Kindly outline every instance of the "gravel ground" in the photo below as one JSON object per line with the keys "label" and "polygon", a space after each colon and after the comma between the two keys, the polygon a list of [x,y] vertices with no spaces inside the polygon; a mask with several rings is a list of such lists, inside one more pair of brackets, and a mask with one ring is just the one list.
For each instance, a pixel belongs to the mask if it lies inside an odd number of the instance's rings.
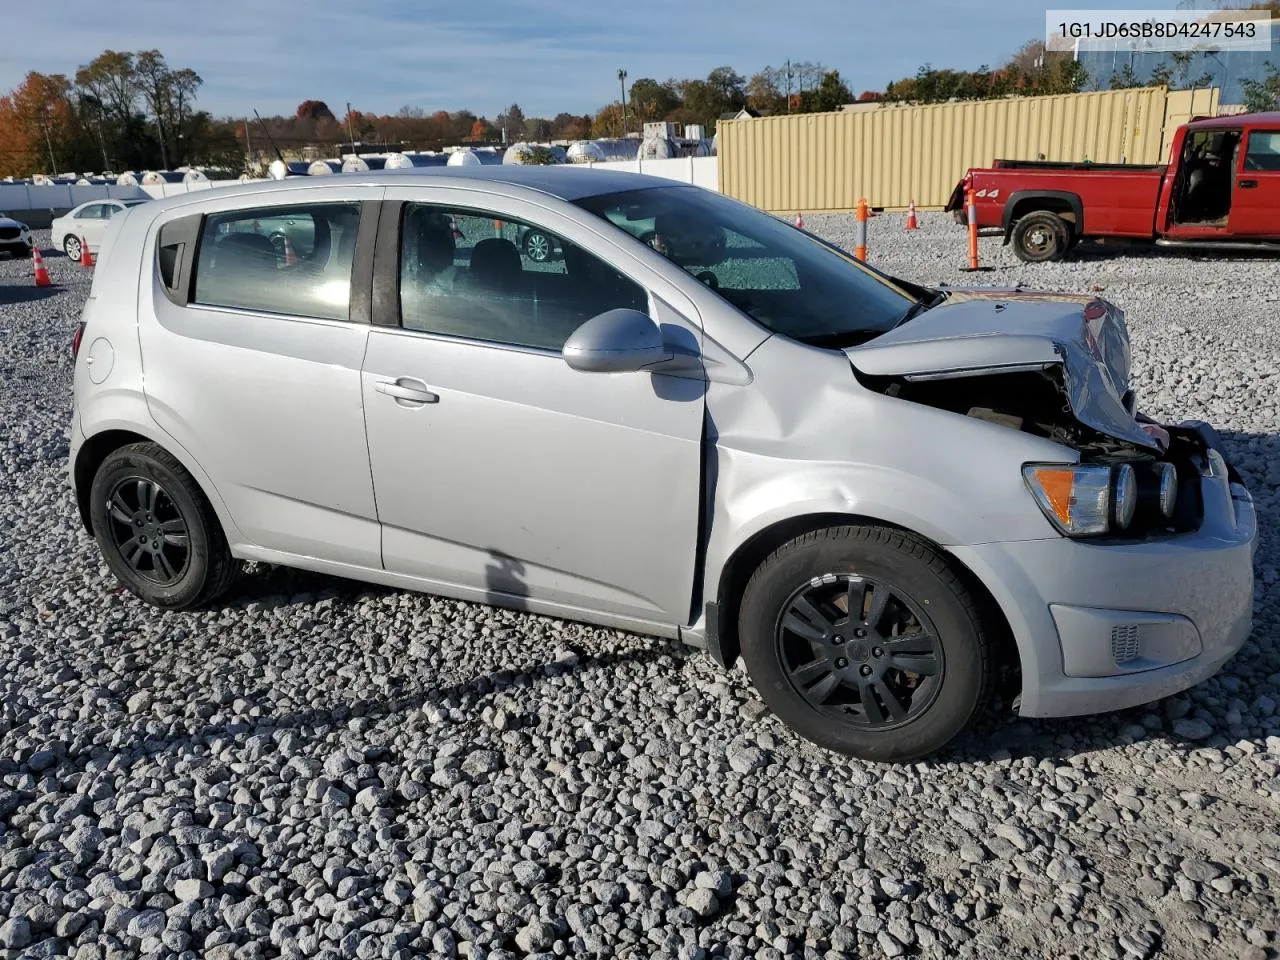
{"label": "gravel ground", "polygon": [[[1220,426],[1255,494],[1261,522],[1255,636],[1218,677],[1158,705],[1092,718],[1028,723],[994,711],[937,761],[893,769],[837,759],[797,740],[763,709],[744,676],[658,640],[279,569],[254,567],[223,607],[202,613],[160,614],[118,590],[75,517],[65,478],[70,375],[67,341],[87,289],[88,271],[50,255],[55,292],[33,289],[28,261],[0,262],[0,824],[0,957],[511,957],[515,956],[704,957],[1276,957],[1280,944],[1280,715],[1280,590],[1276,549],[1280,510],[1280,369],[1277,362],[1280,274],[1275,261],[1083,253],[1076,262],[1025,268],[993,239],[981,243],[992,274],[963,275],[964,232],[943,215],[923,215],[921,231],[904,233],[900,214],[871,221],[871,262],[926,282],[1012,283],[1103,292],[1128,311],[1145,409],[1163,418],[1202,417]],[[852,219],[806,215],[808,226],[849,247]]]}

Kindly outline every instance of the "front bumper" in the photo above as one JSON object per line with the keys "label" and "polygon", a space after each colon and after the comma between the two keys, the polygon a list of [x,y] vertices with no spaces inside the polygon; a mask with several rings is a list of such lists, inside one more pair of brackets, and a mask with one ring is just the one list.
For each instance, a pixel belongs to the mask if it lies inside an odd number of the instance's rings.
{"label": "front bumper", "polygon": [[1109,545],[1060,538],[958,547],[952,550],[987,585],[1011,624],[1022,662],[1022,689],[1018,709],[1022,716],[1041,717],[1091,714],[1143,704],[1185,690],[1217,672],[1241,647],[1252,631],[1253,557],[1256,547],[1256,518],[1252,499],[1243,484],[1220,472],[1200,477],[1205,516],[1198,531],[1159,540]]}

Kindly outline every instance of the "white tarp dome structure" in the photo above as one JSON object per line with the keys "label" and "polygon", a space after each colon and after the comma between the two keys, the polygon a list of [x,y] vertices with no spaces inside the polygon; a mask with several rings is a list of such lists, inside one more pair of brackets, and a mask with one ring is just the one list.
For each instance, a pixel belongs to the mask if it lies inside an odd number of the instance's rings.
{"label": "white tarp dome structure", "polygon": [[447,161],[447,166],[477,166],[482,165],[481,158],[476,153],[469,149],[463,149],[451,153]]}
{"label": "white tarp dome structure", "polygon": [[449,159],[445,154],[430,152],[416,152],[414,153],[395,153],[388,155],[385,161],[385,169],[402,169],[428,167],[445,166]]}
{"label": "white tarp dome structure", "polygon": [[124,172],[117,177],[116,182],[119,186],[135,187],[139,186],[139,181],[137,176],[131,172]]}
{"label": "white tarp dome structure", "polygon": [[276,180],[283,180],[288,176],[289,171],[287,166],[283,160],[278,159],[271,162],[268,169],[269,177]]}
{"label": "white tarp dome structure", "polygon": [[633,160],[637,158],[641,141],[635,138],[603,138],[593,141],[603,153],[606,160],[612,161]]}
{"label": "white tarp dome structure", "polygon": [[39,173],[33,175],[31,179],[32,185],[39,186],[47,186],[52,184],[52,179],[47,175]]}
{"label": "white tarp dome structure", "polygon": [[200,170],[191,168],[184,172],[182,180],[185,183],[201,183],[208,182],[208,177]]}
{"label": "white tarp dome structure", "polygon": [[678,146],[670,139],[663,137],[646,139],[640,144],[639,155],[640,159],[651,160],[672,158],[681,155]]}
{"label": "white tarp dome structure", "polygon": [[523,141],[510,145],[503,155],[502,162],[504,165],[515,164],[524,164],[532,151],[531,145]]}
{"label": "white tarp dome structure", "polygon": [[340,165],[333,161],[317,160],[309,164],[307,171],[308,176],[328,176],[340,171]]}
{"label": "white tarp dome structure", "polygon": [[354,155],[345,155],[342,160],[341,173],[362,173],[385,168],[386,157],[371,155],[366,156]]}
{"label": "white tarp dome structure", "polygon": [[83,186],[87,186],[92,185],[90,180],[82,176],[76,181],[76,185]]}
{"label": "white tarp dome structure", "polygon": [[602,162],[607,159],[605,153],[597,142],[582,140],[573,143],[568,147],[566,154],[568,162],[573,163]]}

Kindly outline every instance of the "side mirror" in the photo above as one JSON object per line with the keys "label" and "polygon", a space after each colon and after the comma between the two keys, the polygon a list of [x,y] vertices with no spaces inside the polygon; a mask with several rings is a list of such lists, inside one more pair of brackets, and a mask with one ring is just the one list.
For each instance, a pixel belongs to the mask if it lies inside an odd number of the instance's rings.
{"label": "side mirror", "polygon": [[664,344],[659,325],[645,314],[633,309],[620,308],[604,312],[585,322],[570,335],[562,349],[562,357],[571,368],[585,372],[634,372],[671,358],[675,354]]}

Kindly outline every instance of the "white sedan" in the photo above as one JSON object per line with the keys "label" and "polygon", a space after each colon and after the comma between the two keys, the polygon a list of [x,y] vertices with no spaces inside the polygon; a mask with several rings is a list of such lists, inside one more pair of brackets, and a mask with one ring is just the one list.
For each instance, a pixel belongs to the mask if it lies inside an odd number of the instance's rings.
{"label": "white sedan", "polygon": [[0,252],[7,252],[13,258],[30,258],[33,245],[33,240],[27,224],[9,217],[4,212],[0,212]]}
{"label": "white sedan", "polygon": [[130,207],[146,202],[145,199],[120,200],[106,199],[86,202],[74,208],[61,217],[56,218],[51,222],[52,243],[55,248],[62,249],[70,260],[80,260],[82,253],[82,244],[87,243],[92,254],[98,251],[108,220]]}

